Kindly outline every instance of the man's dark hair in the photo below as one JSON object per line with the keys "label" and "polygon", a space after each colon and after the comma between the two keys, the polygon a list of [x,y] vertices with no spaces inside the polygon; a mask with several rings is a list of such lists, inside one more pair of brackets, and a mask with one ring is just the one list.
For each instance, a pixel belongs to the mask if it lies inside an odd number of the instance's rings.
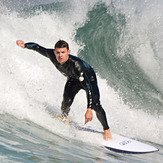
{"label": "man's dark hair", "polygon": [[69,51],[69,46],[67,42],[63,40],[59,40],[58,43],[57,41],[54,47],[55,49],[58,48],[67,48]]}

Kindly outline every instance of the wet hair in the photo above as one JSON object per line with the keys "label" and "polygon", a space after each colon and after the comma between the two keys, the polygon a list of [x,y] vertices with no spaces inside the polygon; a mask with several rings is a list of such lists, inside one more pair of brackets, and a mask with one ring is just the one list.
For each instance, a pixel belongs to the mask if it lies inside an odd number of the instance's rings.
{"label": "wet hair", "polygon": [[67,48],[69,51],[69,46],[67,42],[63,40],[59,40],[58,43],[57,41],[54,47],[55,49],[58,48]]}

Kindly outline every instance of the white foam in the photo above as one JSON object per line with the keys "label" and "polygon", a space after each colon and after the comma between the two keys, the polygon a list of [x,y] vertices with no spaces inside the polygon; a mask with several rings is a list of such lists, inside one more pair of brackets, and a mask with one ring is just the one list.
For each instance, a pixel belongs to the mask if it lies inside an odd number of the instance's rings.
{"label": "white foam", "polygon": [[126,22],[127,23],[125,31],[121,36],[119,42],[120,49],[121,49],[119,53],[120,55],[124,55],[128,50],[134,58],[136,62],[149,78],[150,80],[155,86],[159,90],[163,92],[163,66],[162,68],[163,62],[162,52],[163,48],[162,46],[163,38],[162,40],[163,36],[162,30],[163,26],[163,21],[161,18],[163,14],[162,5],[163,7],[163,1],[159,0],[157,2],[155,1],[136,1],[128,3],[128,1],[120,3],[119,7],[118,7],[121,12],[125,14],[127,19]]}

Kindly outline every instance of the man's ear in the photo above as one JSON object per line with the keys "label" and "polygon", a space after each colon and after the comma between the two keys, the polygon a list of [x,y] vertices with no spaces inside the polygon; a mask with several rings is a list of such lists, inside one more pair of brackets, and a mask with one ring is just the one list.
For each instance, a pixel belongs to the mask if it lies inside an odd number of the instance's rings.
{"label": "man's ear", "polygon": [[68,54],[72,53],[71,52],[71,50],[68,50]]}

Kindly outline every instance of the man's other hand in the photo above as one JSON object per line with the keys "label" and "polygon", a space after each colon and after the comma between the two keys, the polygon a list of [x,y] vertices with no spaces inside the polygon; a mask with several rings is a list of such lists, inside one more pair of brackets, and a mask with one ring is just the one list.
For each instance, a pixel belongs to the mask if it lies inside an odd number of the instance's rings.
{"label": "man's other hand", "polygon": [[91,108],[88,108],[86,113],[85,116],[85,124],[93,119],[93,115],[92,110]]}

